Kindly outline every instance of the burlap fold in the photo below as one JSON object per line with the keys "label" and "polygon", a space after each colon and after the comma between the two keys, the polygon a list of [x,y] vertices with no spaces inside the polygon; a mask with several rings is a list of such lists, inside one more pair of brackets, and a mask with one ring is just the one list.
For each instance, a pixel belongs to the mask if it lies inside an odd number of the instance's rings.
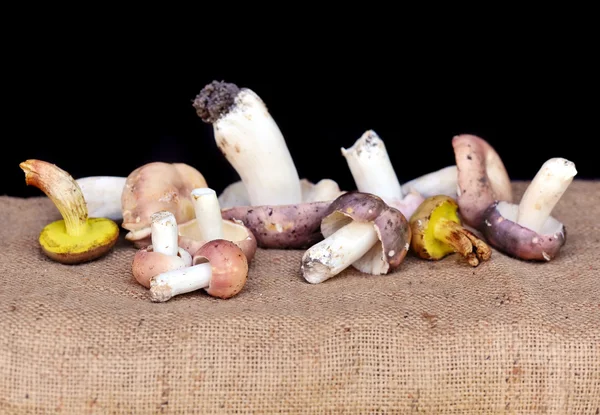
{"label": "burlap fold", "polygon": [[[132,280],[131,263],[135,249],[122,238],[110,255],[85,265],[67,266],[51,262],[40,251],[36,239],[43,226],[60,215],[47,198],[0,198],[3,226],[0,231],[0,412],[9,414],[38,413],[109,414],[184,413],[433,413],[438,414],[495,413],[600,414],[600,182],[574,181],[553,213],[568,226],[568,241],[560,256],[551,263],[524,263],[494,251],[491,260],[473,269],[455,256],[433,263],[409,257],[394,274],[375,277],[349,270],[324,284],[310,285],[299,274],[301,251],[259,250],[251,267],[248,284],[236,298],[218,301],[201,292],[180,296],[160,305],[149,301],[147,291]],[[523,193],[523,183],[515,183],[517,198]]]}

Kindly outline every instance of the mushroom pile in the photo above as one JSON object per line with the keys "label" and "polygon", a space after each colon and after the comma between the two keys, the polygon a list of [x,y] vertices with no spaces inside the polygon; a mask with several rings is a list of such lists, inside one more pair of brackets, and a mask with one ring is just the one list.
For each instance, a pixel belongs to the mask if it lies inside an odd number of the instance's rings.
{"label": "mushroom pile", "polygon": [[74,179],[66,171],[46,161],[31,159],[20,163],[28,185],[39,187],[51,200],[63,218],[43,227],[38,239],[42,252],[50,259],[70,266],[106,257],[119,239],[119,224],[126,232],[124,239],[137,248],[131,262],[131,274],[137,283],[147,289],[152,302],[165,302],[181,295],[199,291],[221,300],[237,296],[246,285],[257,249],[295,249],[304,251],[298,267],[300,276],[309,284],[324,284],[350,268],[367,275],[401,274],[400,268],[410,254],[420,260],[440,261],[453,254],[466,266],[476,267],[491,259],[494,249],[513,258],[530,261],[552,261],[566,243],[566,226],[551,213],[577,174],[574,162],[558,157],[545,161],[518,203],[514,202],[511,180],[499,154],[486,140],[470,134],[455,135],[451,141],[455,163],[401,184],[382,138],[373,130],[367,130],[349,147],[340,149],[356,188],[343,192],[333,179],[324,178],[315,183],[299,176],[282,132],[257,93],[230,83],[213,81],[204,87],[192,102],[198,118],[212,126],[216,144],[240,178],[218,194],[194,166],[156,161],[135,168],[127,177],[97,176]]}

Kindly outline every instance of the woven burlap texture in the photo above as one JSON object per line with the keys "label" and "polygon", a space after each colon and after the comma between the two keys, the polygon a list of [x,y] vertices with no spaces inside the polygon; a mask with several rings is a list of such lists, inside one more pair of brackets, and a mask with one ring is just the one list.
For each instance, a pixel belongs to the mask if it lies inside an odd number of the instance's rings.
{"label": "woven burlap texture", "polygon": [[[600,182],[575,181],[552,213],[568,226],[568,242],[557,259],[548,263],[525,263],[494,251],[491,260],[473,269],[454,255],[435,263],[408,257],[398,271],[385,276],[362,275],[351,269],[320,285],[307,284],[298,272],[302,251],[259,250],[251,267],[248,283],[238,297],[220,301],[200,292],[179,296],[166,303],[151,303],[146,290],[135,282],[130,271],[135,249],[122,238],[110,255],[91,263],[69,267],[49,261],[40,251],[36,238],[44,225],[60,216],[48,198],[0,198],[2,213],[0,283],[0,412],[12,414],[31,413],[116,414],[127,413],[433,413],[437,414],[496,413],[600,414],[600,202]],[[516,196],[520,198],[525,184],[515,182]]]}

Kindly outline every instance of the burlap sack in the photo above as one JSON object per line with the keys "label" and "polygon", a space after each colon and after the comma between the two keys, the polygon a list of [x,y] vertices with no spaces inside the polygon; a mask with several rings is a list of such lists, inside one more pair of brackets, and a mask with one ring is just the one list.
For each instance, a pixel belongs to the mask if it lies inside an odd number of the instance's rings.
{"label": "burlap sack", "polygon": [[[27,199],[0,197],[2,216],[0,282],[0,410],[4,413],[140,414],[151,413],[433,413],[600,414],[600,220],[600,182],[575,181],[553,213],[568,226],[568,243],[555,262],[536,264],[511,259],[495,251],[490,261],[472,269],[453,255],[437,263],[408,258],[398,272],[377,278],[349,270],[321,285],[306,284],[299,273],[300,251],[258,251],[246,286],[240,295],[229,300],[216,300],[201,292],[181,296],[162,304],[149,302],[146,291],[133,280],[130,267],[135,250],[123,239],[112,253],[97,262],[69,267],[49,261],[38,249],[37,236],[42,226],[60,216],[47,197]],[[523,184],[517,184],[517,198],[522,194]]]}

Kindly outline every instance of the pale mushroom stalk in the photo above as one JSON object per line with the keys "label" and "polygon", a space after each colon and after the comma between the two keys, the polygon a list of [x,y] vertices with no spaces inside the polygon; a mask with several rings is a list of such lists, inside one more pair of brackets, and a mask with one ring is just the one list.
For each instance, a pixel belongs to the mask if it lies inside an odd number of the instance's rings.
{"label": "pale mushroom stalk", "polygon": [[302,271],[305,279],[312,284],[320,283],[333,277],[351,265],[366,254],[378,241],[377,233],[372,223],[354,221],[344,226],[328,237],[307,250],[303,256],[302,263]]}
{"label": "pale mushroom stalk", "polygon": [[398,179],[388,154],[384,143],[374,131],[368,129],[349,149],[343,148],[341,150],[342,154],[345,158],[356,185],[359,192],[371,193],[387,201],[396,199],[401,200],[404,196],[401,185]]}
{"label": "pale mushroom stalk", "polygon": [[265,104],[257,94],[248,88],[240,88],[234,84],[214,81],[204,87],[195,99],[193,105],[198,115],[204,122],[212,124],[217,145],[240,177],[248,194],[250,204],[255,206],[296,204],[302,201],[300,180],[294,163],[282,133]]}
{"label": "pale mushroom stalk", "polygon": [[518,213],[516,222],[520,225],[540,233],[543,227],[555,206],[571,183],[577,173],[574,163],[563,158],[552,158],[545,162],[532,181],[526,190],[519,204]]}
{"label": "pale mushroom stalk", "polygon": [[167,255],[176,256],[179,250],[178,243],[178,229],[176,220],[173,214],[167,211],[161,211],[151,215],[151,236],[153,251]]}
{"label": "pale mushroom stalk", "polygon": [[103,217],[115,220],[122,220],[122,210],[121,198],[127,178],[115,176],[91,176],[82,178],[76,180],[85,198],[90,217]]}
{"label": "pale mushroom stalk", "polygon": [[192,201],[194,206],[196,221],[199,231],[199,236],[201,240],[209,241],[223,238],[223,220],[221,214],[221,210],[218,198],[216,192],[210,188],[196,188],[191,193]]}
{"label": "pale mushroom stalk", "polygon": [[150,283],[150,292],[151,300],[155,302],[163,302],[175,296],[195,291],[209,287],[210,281],[212,277],[212,267],[209,261],[195,265],[179,269],[172,270],[158,275],[153,278]]}
{"label": "pale mushroom stalk", "polygon": [[408,193],[412,190],[416,191],[426,198],[438,195],[444,195],[455,198],[457,195],[457,181],[458,173],[456,165],[452,165],[424,175],[411,180],[402,185],[402,190],[404,194]]}

